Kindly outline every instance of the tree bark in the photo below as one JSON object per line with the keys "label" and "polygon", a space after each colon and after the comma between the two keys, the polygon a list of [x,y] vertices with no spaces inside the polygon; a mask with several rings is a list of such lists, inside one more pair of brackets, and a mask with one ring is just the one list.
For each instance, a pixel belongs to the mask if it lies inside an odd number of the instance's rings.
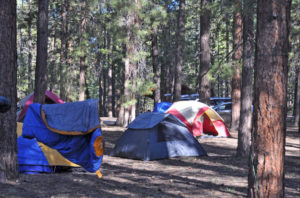
{"label": "tree bark", "polygon": [[11,103],[11,107],[10,110],[4,113],[0,113],[0,160],[0,182],[15,181],[18,179],[19,175],[17,161],[17,153],[16,114],[17,92],[16,83],[17,85],[17,44],[16,37],[17,33],[16,26],[16,1],[10,0],[0,0],[0,70],[0,95],[9,99]]}
{"label": "tree bark", "polygon": [[299,122],[300,112],[300,70],[298,65],[298,68],[296,70],[296,75],[297,81],[296,79],[297,84],[294,86],[296,86],[295,93],[294,106],[295,104],[294,113],[294,126],[297,126]]}
{"label": "tree bark", "polygon": [[56,78],[57,74],[55,60],[56,62],[56,52],[55,54],[56,48],[56,31],[54,31],[54,34],[52,38],[51,39],[51,46],[50,50],[51,52],[51,58],[49,66],[49,83],[49,90],[53,92],[55,92],[55,89],[57,80]]}
{"label": "tree bark", "polygon": [[182,69],[184,62],[184,48],[185,24],[185,0],[180,0],[179,3],[179,10],[177,22],[177,40],[176,59],[177,63],[176,61],[175,81],[174,96],[173,101],[179,101],[181,98],[182,78]]}
{"label": "tree bark", "polygon": [[[115,118],[117,114],[116,111],[116,102],[117,98],[116,93],[116,68],[117,66],[116,61],[116,57],[113,57],[112,72],[112,109],[113,115]],[[113,55],[116,50],[116,46],[114,44],[112,48],[112,49],[112,53]]]}
{"label": "tree bark", "polygon": [[157,86],[154,91],[154,104],[158,103],[161,101],[160,90],[160,70],[158,60],[158,50],[157,33],[157,27],[154,27],[153,31],[152,29],[152,49],[151,53],[152,57],[152,62],[154,77],[154,82],[156,85]]}
{"label": "tree bark", "polygon": [[291,1],[283,0],[274,1],[268,0],[258,0],[257,11],[257,36],[255,60],[254,109],[251,154],[249,169],[248,186],[248,197],[284,197],[284,170],[285,148],[286,122],[287,81],[288,67],[288,57],[289,45],[288,41],[289,33],[290,7]]}
{"label": "tree bark", "polygon": [[232,92],[231,90],[232,103],[231,128],[233,131],[237,131],[239,126],[240,110],[241,87],[240,66],[240,65],[242,54],[242,21],[241,8],[241,4],[238,0],[235,4],[236,9],[235,16],[234,14],[233,31],[234,46],[233,60],[235,73],[232,79]]}
{"label": "tree bark", "polygon": [[67,99],[67,94],[65,86],[66,86],[65,77],[66,73],[67,61],[67,48],[68,44],[67,35],[67,2],[66,0],[62,0],[61,3],[62,10],[61,17],[61,23],[62,21],[61,28],[61,42],[60,61],[60,69],[59,73],[60,79],[59,84],[60,92],[60,96],[62,100],[66,101]]}
{"label": "tree bark", "polygon": [[210,84],[209,80],[207,76],[208,70],[209,72],[211,58],[210,55],[210,11],[207,7],[207,5],[212,1],[210,0],[201,0],[201,6],[200,27],[200,58],[199,79],[199,97],[200,101],[208,105],[210,105]]}
{"label": "tree bark", "polygon": [[34,89],[33,81],[32,76],[32,43],[32,29],[33,11],[31,9],[31,0],[28,1],[29,9],[28,24],[28,57],[28,88],[26,94],[30,94]]}
{"label": "tree bark", "polygon": [[81,44],[81,48],[80,65],[80,76],[79,87],[80,91],[79,96],[79,101],[81,101],[85,100],[85,81],[86,83],[85,76],[86,68],[85,61],[86,57],[85,50],[85,46],[83,46],[84,40],[85,40],[86,26],[86,0],[83,0],[81,3],[81,16],[82,18],[81,23],[81,27],[80,32],[81,30],[81,36],[80,40]]}
{"label": "tree bark", "polygon": [[254,53],[254,23],[253,19],[254,13],[254,0],[245,0],[243,7],[243,62],[242,77],[241,108],[239,126],[238,135],[238,139],[237,156],[249,156],[252,122],[252,108],[253,88],[252,81],[253,75]]}
{"label": "tree bark", "polygon": [[111,37],[109,31],[107,31],[107,48],[110,53],[109,52],[107,56],[108,72],[107,78],[108,80],[108,99],[107,103],[108,117],[113,117],[112,100],[112,68],[113,66],[110,59],[111,59],[111,55],[110,57],[111,51]]}
{"label": "tree bark", "polygon": [[45,92],[47,88],[47,66],[48,50],[47,52],[48,46],[48,0],[39,0],[38,3],[38,11],[37,32],[37,57],[36,68],[35,79],[34,98],[34,102],[42,104],[44,104],[45,100]]}

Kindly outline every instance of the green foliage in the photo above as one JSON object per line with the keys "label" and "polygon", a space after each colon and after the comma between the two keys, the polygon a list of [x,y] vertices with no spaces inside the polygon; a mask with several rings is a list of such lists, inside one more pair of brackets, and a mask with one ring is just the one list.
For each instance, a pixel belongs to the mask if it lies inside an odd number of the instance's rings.
{"label": "green foliage", "polygon": [[[125,103],[125,105],[134,104],[145,94],[151,94],[150,89],[156,87],[153,82],[151,50],[151,35],[157,31],[159,50],[159,66],[170,67],[170,72],[174,74],[176,46],[176,37],[178,6],[177,1],[141,0],[141,8],[138,8],[134,1],[128,0],[115,0],[105,1],[91,0],[87,1],[87,10],[86,15],[87,23],[86,32],[82,34],[80,30],[82,17],[80,0],[69,0],[67,17],[68,23],[68,40],[72,45],[68,46],[67,63],[60,64],[61,42],[61,1],[55,0],[49,2],[49,50],[48,54],[49,80],[54,86],[55,92],[59,94],[59,86],[60,74],[66,78],[65,86],[69,100],[77,101],[79,93],[79,73],[80,57],[85,55],[87,68],[86,73],[86,80],[87,88],[91,97],[99,98],[99,82],[105,83],[100,75],[100,71],[106,76],[107,69],[110,64],[114,69],[114,77],[116,89],[123,89],[124,83],[124,60],[129,55],[125,53],[128,42],[127,27],[131,30],[136,40],[137,48],[130,58],[131,63],[137,63],[137,78],[130,84],[136,83],[136,89],[131,91],[137,94],[136,98]],[[234,11],[233,1],[227,0],[216,0],[204,7],[211,11],[210,41],[211,49],[211,68],[208,74],[211,83],[216,86],[224,81],[230,81],[233,71],[231,59],[232,47],[232,18]],[[37,2],[17,0],[18,52],[18,85],[18,97],[29,93],[33,90],[29,85],[33,82],[36,57],[36,31]],[[195,0],[186,0],[186,6],[185,41],[183,75],[183,82],[197,92],[196,88],[200,61],[200,29],[201,1]],[[294,92],[295,71],[299,64],[300,20],[299,8],[300,0],[294,0],[292,5],[290,38],[291,48],[289,60],[290,67],[289,78],[289,99],[290,101]],[[140,20],[138,26],[126,27],[127,14],[134,10],[138,15]],[[31,66],[32,71],[29,72],[29,54],[32,55]]]}

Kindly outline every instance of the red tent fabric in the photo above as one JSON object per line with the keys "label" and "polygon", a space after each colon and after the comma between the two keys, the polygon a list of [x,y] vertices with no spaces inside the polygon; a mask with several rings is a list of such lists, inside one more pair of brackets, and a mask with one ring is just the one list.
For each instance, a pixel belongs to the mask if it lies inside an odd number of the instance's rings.
{"label": "red tent fabric", "polygon": [[[17,121],[21,121],[24,118],[30,104],[32,104],[34,99],[34,94],[32,91],[32,93],[28,95],[24,98],[18,103],[18,107],[21,109],[17,112]],[[57,95],[52,92],[47,90],[45,93],[45,99],[46,103],[64,103],[64,101],[57,96]]]}
{"label": "red tent fabric", "polygon": [[184,123],[185,123],[188,129],[195,137],[203,135],[203,133],[210,134],[221,137],[231,137],[229,132],[225,125],[223,120],[220,115],[207,105],[203,103],[195,101],[180,101],[174,103],[166,112],[174,115],[178,118]]}

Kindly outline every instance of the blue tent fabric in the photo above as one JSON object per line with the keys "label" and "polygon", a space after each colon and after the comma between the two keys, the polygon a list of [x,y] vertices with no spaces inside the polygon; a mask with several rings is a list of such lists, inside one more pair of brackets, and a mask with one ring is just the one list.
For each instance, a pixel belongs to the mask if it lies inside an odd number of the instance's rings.
{"label": "blue tent fabric", "polygon": [[19,172],[24,173],[28,173],[30,174],[42,172],[50,173],[53,171],[52,170],[49,166],[49,164],[43,152],[35,139],[28,139],[21,136],[17,139],[18,149],[18,156]]}
{"label": "blue tent fabric", "polygon": [[160,122],[168,117],[170,117],[170,119],[174,118],[168,114],[163,113],[159,112],[147,112],[142,114],[141,114],[134,120],[128,125],[128,128],[135,129],[150,129],[154,127],[160,123]]}
{"label": "blue tent fabric", "polygon": [[88,133],[90,129],[96,128],[100,126],[98,115],[98,100],[94,99],[83,101],[70,103],[54,104],[42,105],[42,109],[46,116],[46,121],[49,127],[56,129],[60,131],[72,132],[77,131],[84,133]]}
{"label": "blue tent fabric", "polygon": [[207,155],[205,151],[197,140],[192,135],[181,121],[171,114],[166,114],[158,112],[148,112],[138,116],[133,122],[129,124],[128,128],[119,139],[114,148],[110,154],[112,156],[143,160],[145,161],[187,156],[198,156]]}
{"label": "blue tent fabric", "polygon": [[[41,117],[41,111],[42,105],[35,103],[30,105],[28,110],[24,121],[23,128],[22,136],[26,138],[36,138],[37,141],[41,142],[50,147],[57,150],[63,156],[67,159],[74,163],[78,164],[90,172],[96,172],[100,167],[102,160],[102,156],[97,156],[95,152],[94,145],[96,138],[102,135],[100,127],[96,129],[91,133],[84,135],[64,135],[56,133],[48,129],[45,124]],[[98,110],[93,112],[92,110],[93,114],[82,114],[82,118],[78,116],[75,118],[80,119],[94,120],[98,119]],[[79,131],[83,128],[81,126],[77,129],[73,123],[70,123],[65,120],[66,122],[63,124],[71,126],[70,128],[64,126],[63,130],[70,129]],[[68,104],[68,108],[62,108],[66,111],[63,112],[57,111],[58,115],[62,113],[67,114],[73,113],[73,111],[69,111],[69,109],[73,109],[73,106]],[[76,122],[76,120],[69,119],[70,122]],[[77,121],[83,123],[88,123],[88,121]],[[93,121],[90,126],[94,126],[95,121]],[[52,112],[51,116],[54,116],[55,112]],[[93,103],[94,106],[98,103]],[[74,108],[78,106],[75,104]],[[96,105],[94,108],[98,109]],[[91,101],[87,101],[88,104]]]}
{"label": "blue tent fabric", "polygon": [[165,113],[167,110],[172,104],[173,103],[165,102],[159,102],[161,103],[157,103],[154,108],[153,111],[154,112],[160,112]]}

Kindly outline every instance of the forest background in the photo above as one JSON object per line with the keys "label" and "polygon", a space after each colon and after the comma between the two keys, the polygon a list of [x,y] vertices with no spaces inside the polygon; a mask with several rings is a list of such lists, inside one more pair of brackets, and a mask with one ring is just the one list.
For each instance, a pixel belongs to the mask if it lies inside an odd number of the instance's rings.
{"label": "forest background", "polygon": [[[175,97],[176,74],[180,75],[182,86],[181,94],[199,94],[199,86],[202,74],[200,65],[201,59],[201,27],[200,18],[206,9],[210,11],[208,21],[209,38],[210,60],[208,68],[205,75],[209,82],[209,96],[214,97],[232,97],[232,80],[236,73],[236,65],[242,71],[242,57],[236,60],[232,55],[242,47],[242,40],[234,42],[234,16],[238,9],[242,9],[239,1],[207,1],[207,5],[201,5],[201,1],[195,0],[187,0],[185,4],[183,26],[183,30],[179,28],[179,1],[158,1],[154,0],[150,1],[123,1],[116,0],[106,1],[79,1],[73,0],[57,1],[49,1],[48,48],[48,60],[47,88],[57,94],[66,102],[82,100],[92,98],[100,98],[101,104],[101,116],[120,116],[120,111],[122,107],[130,111],[128,121],[123,121],[124,126],[138,114],[153,108],[154,103],[162,101],[172,101],[176,98],[166,98],[165,94],[172,93]],[[37,39],[37,2],[33,0],[17,0],[17,38],[18,60],[17,87],[19,100],[34,90],[34,85]],[[296,109],[298,89],[297,84],[299,73],[299,20],[300,16],[299,1],[295,0],[292,5],[291,12],[290,48],[287,105],[290,114],[300,113]],[[145,94],[153,94],[155,98],[145,97]],[[177,49],[180,41],[183,40],[181,49]],[[181,39],[179,32],[185,33]],[[202,29],[207,29],[202,22]],[[177,70],[180,63],[181,71]],[[182,49],[182,55],[177,51]],[[251,41],[255,44],[254,36]]]}

